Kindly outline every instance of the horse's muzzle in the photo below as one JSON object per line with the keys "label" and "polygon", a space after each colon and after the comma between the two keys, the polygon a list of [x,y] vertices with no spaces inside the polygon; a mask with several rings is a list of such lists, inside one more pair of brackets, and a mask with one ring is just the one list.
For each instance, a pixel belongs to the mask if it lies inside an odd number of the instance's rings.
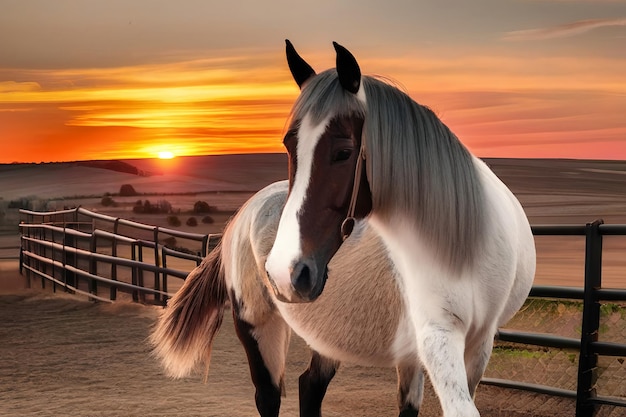
{"label": "horse's muzzle", "polygon": [[327,268],[325,267],[320,271],[315,262],[302,260],[294,264],[291,274],[291,283],[297,297],[290,302],[309,302],[313,301],[319,297],[323,290],[328,276]]}
{"label": "horse's muzzle", "polygon": [[291,282],[289,294],[282,293],[268,272],[267,276],[271,287],[277,300],[286,303],[304,303],[311,302],[317,299],[323,291],[328,275],[328,271],[327,267],[320,268],[312,261],[307,261],[303,260],[295,263],[291,270],[291,274],[290,278]]}

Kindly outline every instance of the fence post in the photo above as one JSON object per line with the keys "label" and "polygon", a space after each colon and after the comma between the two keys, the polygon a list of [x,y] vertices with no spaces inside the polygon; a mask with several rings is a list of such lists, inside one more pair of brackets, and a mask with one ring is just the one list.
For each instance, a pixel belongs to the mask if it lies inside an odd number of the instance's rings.
{"label": "fence post", "polygon": [[595,411],[595,406],[592,400],[596,394],[595,385],[597,378],[596,368],[598,355],[593,351],[592,343],[598,340],[600,313],[600,304],[597,297],[596,290],[601,288],[602,257],[602,237],[599,227],[604,221],[597,220],[592,223],[586,225],[585,274],[580,355],[579,362],[576,409],[576,417],[592,417]]}
{"label": "fence post", "polygon": [[[38,260],[37,263],[37,270],[42,272],[45,274],[47,273],[46,264]],[[38,242],[37,247],[37,254],[44,257],[47,257],[46,252],[46,248],[41,246]],[[46,240],[46,233],[45,229],[40,227],[39,230],[39,235],[40,240]],[[41,276],[42,289],[45,289],[46,285],[46,278],[43,276]]]}
{"label": "fence post", "polygon": [[[118,258],[117,257],[117,240],[114,236],[112,239],[111,256]],[[111,279],[117,281],[117,263],[113,262],[111,264]],[[113,284],[110,288],[110,300],[116,300],[117,296],[117,287]]]}
{"label": "fence post", "polygon": [[[153,231],[154,249],[154,261],[156,269],[154,275],[154,284],[153,288],[156,290],[161,290],[160,279],[160,272],[158,268],[161,266],[159,250],[159,228],[160,227],[156,226]],[[161,301],[161,295],[155,292],[154,297],[155,302],[158,303]]]}
{"label": "fence post", "polygon": [[67,270],[66,266],[69,265],[75,267],[77,266],[77,261],[75,252],[71,250],[77,246],[75,239],[72,235],[67,233],[64,224],[63,235],[64,233],[63,242],[63,252],[64,258],[63,262],[64,270],[64,282],[66,286],[65,290],[68,291],[67,287],[68,285],[74,288],[77,288],[76,275],[74,272]]}
{"label": "fence post", "polygon": [[[89,261],[89,273],[92,275],[97,275],[97,262],[90,254]],[[90,251],[92,255],[97,252],[97,235],[92,233],[90,241]],[[97,281],[93,279],[89,279],[88,283],[89,287],[89,292],[92,294],[97,295],[98,290],[97,289]]]}
{"label": "fence post", "polygon": [[[117,238],[120,218],[118,217],[113,220],[113,232],[114,236],[112,239],[112,256],[117,257],[117,245],[118,247]],[[117,263],[111,263],[111,278],[117,281]],[[117,300],[117,286],[110,286],[110,300]],[[135,246],[131,245],[131,258],[134,259],[134,247]],[[134,267],[131,271],[132,279],[133,284],[134,282]]]}
{"label": "fence post", "polygon": [[[143,286],[143,277],[142,279],[143,270],[140,268],[135,266],[132,270],[133,271],[132,280],[132,285]],[[133,260],[143,261],[142,246],[141,241],[137,241],[137,243],[134,243],[133,256]],[[140,294],[138,290],[133,290],[132,292],[133,302],[140,302]]]}
{"label": "fence post", "polygon": [[[167,273],[167,260],[165,247],[164,245],[161,249],[162,257],[162,268],[163,266],[162,275],[162,291],[166,293],[167,293],[168,288],[168,284],[167,282],[168,278]],[[162,296],[162,300],[161,304],[165,307],[167,305],[167,301],[168,299],[167,295]]]}

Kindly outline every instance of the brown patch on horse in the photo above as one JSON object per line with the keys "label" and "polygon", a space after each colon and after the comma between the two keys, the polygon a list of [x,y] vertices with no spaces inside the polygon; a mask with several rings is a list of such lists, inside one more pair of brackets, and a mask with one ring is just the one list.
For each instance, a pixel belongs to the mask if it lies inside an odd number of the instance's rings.
{"label": "brown patch on horse", "polygon": [[[393,361],[392,350],[405,306],[396,278],[396,272],[392,266],[386,248],[377,234],[367,223],[357,223],[353,234],[346,240],[330,263],[327,286],[321,296],[313,303],[293,304],[280,303],[287,321],[298,323],[308,335],[355,357],[368,357],[388,365]],[[240,279],[239,292],[243,306],[242,316],[250,323],[260,326],[272,319],[278,312],[271,296],[272,290],[264,268],[266,259],[275,238],[281,212],[287,197],[287,184],[285,182],[266,189],[245,204],[228,226],[222,239],[224,268],[227,281]]]}
{"label": "brown patch on horse", "polygon": [[[394,360],[392,351],[398,328],[405,306],[396,277],[396,272],[391,263],[385,246],[380,238],[369,225],[360,223],[352,234],[344,243],[329,264],[328,278],[325,289],[318,299],[311,303],[282,304],[282,308],[286,310],[287,321],[298,322],[307,334],[300,334],[309,342],[307,335],[354,357],[369,357],[373,360],[379,359],[382,365],[388,365]],[[275,238],[278,220],[268,216],[263,228],[255,231],[255,242],[254,249],[257,255],[257,273],[267,285],[264,294],[271,291],[263,266]],[[254,286],[253,280],[246,279],[249,285]]]}
{"label": "brown patch on horse", "polygon": [[[260,234],[260,245],[269,247],[273,244],[275,233],[275,227],[273,223],[277,225],[286,196],[286,187],[285,196],[277,200],[273,195],[267,200],[254,198],[245,203],[234,218],[230,221],[222,236],[223,266],[226,279],[230,288],[234,290],[237,300],[233,299],[232,302],[240,304],[239,314],[241,318],[250,324],[256,326],[261,325],[272,318],[276,313],[276,308],[263,279],[265,272],[264,264],[265,258],[261,259],[257,256],[258,252],[257,247],[253,247],[252,235]],[[273,231],[268,234],[265,230],[264,220],[269,220]],[[257,226],[261,229],[261,233],[256,231]],[[264,204],[257,206],[259,201]]]}
{"label": "brown patch on horse", "polygon": [[227,297],[227,292],[221,262],[222,248],[220,244],[187,277],[182,287],[169,302],[167,307],[163,311],[150,337],[154,355],[160,358],[167,373],[174,378],[178,378],[186,376],[201,362],[205,363],[208,371],[213,343],[215,337],[221,325]]}

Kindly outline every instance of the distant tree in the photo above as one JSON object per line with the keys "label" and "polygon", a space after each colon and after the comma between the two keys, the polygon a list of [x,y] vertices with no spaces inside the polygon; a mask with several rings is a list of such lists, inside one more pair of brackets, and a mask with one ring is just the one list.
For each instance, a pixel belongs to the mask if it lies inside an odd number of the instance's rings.
{"label": "distant tree", "polygon": [[113,207],[117,206],[117,204],[109,195],[105,196],[101,199],[101,205],[106,206],[104,207],[109,207],[113,206]]}
{"label": "distant tree", "polygon": [[166,200],[160,200],[153,204],[148,200],[137,200],[133,208],[133,212],[141,214],[161,214],[172,213],[172,205]]}
{"label": "distant tree", "polygon": [[133,212],[136,213],[141,214],[139,213],[144,213],[144,209],[142,200],[137,200],[137,201],[133,207]]}
{"label": "distant tree", "polygon": [[181,226],[181,222],[177,215],[171,215],[167,217],[167,224],[173,227],[177,227]]}
{"label": "distant tree", "polygon": [[214,220],[211,216],[207,215],[208,216],[204,216],[201,221],[205,224],[213,224],[214,222]]}
{"label": "distant tree", "polygon": [[204,213],[209,213],[214,211],[215,207],[209,205],[207,202],[203,201],[198,201],[194,204],[193,211],[195,213],[199,213],[197,214]]}
{"label": "distant tree", "polygon": [[119,194],[121,196],[134,196],[138,195],[138,194],[132,185],[128,184],[123,184],[120,189]]}
{"label": "distant tree", "polygon": [[168,201],[163,199],[164,200],[160,200],[157,202],[157,206],[160,213],[171,213],[172,211],[172,205]]}
{"label": "distant tree", "polygon": [[198,225],[197,219],[194,217],[189,217],[186,222],[186,225],[194,227]]}
{"label": "distant tree", "polygon": [[21,198],[18,200],[11,200],[8,205],[8,208],[13,209],[30,209],[31,207],[30,200],[26,198]]}

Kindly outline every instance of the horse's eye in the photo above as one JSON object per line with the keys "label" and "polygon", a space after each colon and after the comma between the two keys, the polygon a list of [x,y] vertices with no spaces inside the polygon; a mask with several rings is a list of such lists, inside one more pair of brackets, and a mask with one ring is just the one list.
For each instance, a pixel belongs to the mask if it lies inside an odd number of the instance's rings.
{"label": "horse's eye", "polygon": [[348,160],[351,157],[352,153],[352,149],[339,149],[341,150],[336,151],[333,156],[333,162],[340,162]]}
{"label": "horse's eye", "polygon": [[283,140],[283,144],[290,152],[292,147],[296,144],[297,140],[297,133],[298,133],[297,129],[293,129],[289,131],[288,131]]}

